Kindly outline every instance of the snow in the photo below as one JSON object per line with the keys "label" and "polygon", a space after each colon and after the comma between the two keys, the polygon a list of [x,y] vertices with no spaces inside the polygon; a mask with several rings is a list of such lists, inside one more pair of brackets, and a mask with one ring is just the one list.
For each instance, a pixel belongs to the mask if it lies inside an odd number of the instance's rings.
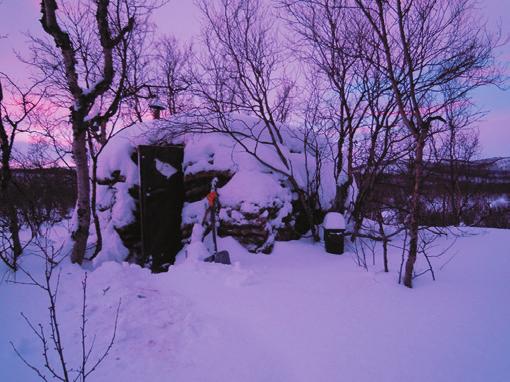
{"label": "snow", "polygon": [[225,186],[218,190],[220,201],[223,206],[240,207],[241,212],[250,213],[256,213],[260,207],[268,207],[274,205],[285,206],[284,216],[291,212],[291,207],[292,196],[290,190],[281,186],[277,179],[270,174],[253,171],[247,171],[243,170],[237,172],[229,182]]}
{"label": "snow", "polygon": [[83,95],[86,96],[90,94],[95,91],[96,91],[97,86],[102,82],[104,81],[104,79],[101,75],[93,84],[88,87],[84,87],[82,91]]}
{"label": "snow", "polygon": [[[506,303],[510,294],[510,255],[507,244],[510,240],[510,230],[467,229],[445,256],[433,258],[438,280],[433,283],[427,275],[417,279],[413,291],[397,285],[395,271],[400,263],[400,250],[390,247],[390,274],[383,274],[380,253],[368,272],[356,266],[352,252],[337,256],[326,254],[321,244],[314,244],[306,240],[277,243],[272,256],[253,256],[231,238],[219,239],[219,248],[229,250],[233,266],[187,261],[184,249],[177,263],[168,273],[150,274],[148,270],[123,263],[106,262],[88,273],[89,295],[88,303],[90,338],[96,333],[96,350],[104,349],[110,337],[115,310],[120,298],[122,302],[117,338],[111,354],[91,377],[91,381],[307,381],[435,381],[504,382],[510,380],[508,353],[510,346],[510,305]],[[45,299],[38,290],[30,286],[1,283],[0,292],[2,324],[0,328],[0,381],[28,382],[39,380],[13,353],[8,342],[12,341],[30,361],[40,360],[40,346],[18,315],[21,310],[36,322],[46,322]],[[59,298],[59,313],[70,365],[76,365],[79,353],[80,284],[84,269],[63,262]],[[40,260],[37,256],[25,256],[22,264],[40,277]],[[442,238],[437,250],[447,247],[452,241]],[[425,264],[417,263],[418,271]]]}
{"label": "snow", "polygon": [[183,166],[185,170],[185,174],[189,175],[205,171],[215,170],[222,171],[236,170],[238,167],[234,161],[233,154],[234,144],[228,137],[220,134],[208,134],[204,135],[199,134],[187,136],[186,144],[186,148],[184,153]]}
{"label": "snow", "polygon": [[323,226],[326,229],[345,229],[345,222],[344,218],[342,214],[337,212],[331,212],[327,213],[324,219]]}
{"label": "snow", "polygon": [[183,207],[183,213],[182,211],[183,219],[183,224],[192,224],[199,223],[201,224],[204,217],[206,213],[206,209],[208,208],[208,204],[205,200],[201,200],[193,203],[185,203]]}
{"label": "snow", "polygon": [[204,227],[200,224],[194,224],[191,237],[190,244],[186,248],[186,259],[193,262],[202,261],[210,255],[209,251],[204,243],[203,244],[202,238],[204,235]]}
{"label": "snow", "polygon": [[158,159],[155,159],[156,167],[157,171],[164,176],[169,179],[170,178],[176,173],[179,172],[173,166]]}
{"label": "snow", "polygon": [[506,208],[510,206],[510,201],[507,197],[506,195],[501,195],[501,196],[494,200],[489,203],[490,207],[495,209],[500,208]]}
{"label": "snow", "polygon": [[100,108],[94,103],[91,108],[87,115],[84,119],[85,122],[88,122],[92,120],[97,117],[100,113]]}

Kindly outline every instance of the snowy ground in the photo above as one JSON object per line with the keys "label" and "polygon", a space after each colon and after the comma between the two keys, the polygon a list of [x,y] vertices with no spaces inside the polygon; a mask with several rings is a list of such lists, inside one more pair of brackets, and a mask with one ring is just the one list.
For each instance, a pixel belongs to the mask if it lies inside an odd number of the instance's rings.
{"label": "snowy ground", "polygon": [[[89,340],[97,333],[96,349],[100,350],[108,342],[117,302],[122,298],[119,328],[112,353],[92,377],[91,381],[425,381],[510,381],[510,230],[477,230],[477,235],[459,239],[447,255],[434,259],[439,281],[433,283],[428,275],[418,279],[412,291],[396,285],[396,274],[382,274],[379,263],[368,272],[355,265],[353,255],[338,256],[325,254],[321,246],[303,241],[277,244],[271,256],[249,254],[232,240],[224,239],[219,246],[229,248],[236,265],[231,267],[213,264],[183,262],[166,274],[154,275],[135,266],[107,262],[89,274]],[[45,301],[39,291],[29,286],[1,283],[0,288],[0,381],[19,382],[38,381],[33,372],[25,367],[13,353],[8,342],[12,340],[28,359],[36,362],[40,355],[39,346],[18,314],[21,310],[36,321],[46,322]],[[71,365],[75,362],[79,346],[80,285],[83,269],[65,264],[62,273],[62,283],[59,301],[62,329],[66,335],[66,349]],[[25,266],[37,273],[39,259],[33,257],[25,260]],[[399,266],[400,254],[395,251],[390,259],[393,271]]]}

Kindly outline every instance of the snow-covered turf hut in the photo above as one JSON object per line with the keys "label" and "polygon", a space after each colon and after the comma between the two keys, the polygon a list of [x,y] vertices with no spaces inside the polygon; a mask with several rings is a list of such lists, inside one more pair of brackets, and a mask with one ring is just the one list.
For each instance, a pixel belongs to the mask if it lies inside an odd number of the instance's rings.
{"label": "snow-covered turf hut", "polygon": [[[259,120],[249,116],[231,115],[228,121],[203,123],[194,118],[180,116],[167,120],[156,120],[135,125],[126,129],[117,135],[108,143],[100,157],[98,169],[98,202],[105,239],[104,246],[98,260],[126,260],[145,265],[152,264],[153,269],[171,263],[188,238],[195,223],[202,224],[208,206],[207,199],[213,177],[218,179],[219,220],[217,224],[219,236],[232,236],[251,252],[271,253],[275,240],[297,239],[307,231],[297,194],[284,174],[286,170],[272,145],[265,144],[265,132]],[[294,179],[304,189],[315,177],[315,159],[310,155],[305,155],[302,132],[282,125],[280,129],[284,144],[279,148],[289,163]],[[321,209],[327,210],[333,202],[336,184],[332,160],[325,160],[320,167],[322,181],[319,192]],[[236,139],[224,129],[236,133]]]}

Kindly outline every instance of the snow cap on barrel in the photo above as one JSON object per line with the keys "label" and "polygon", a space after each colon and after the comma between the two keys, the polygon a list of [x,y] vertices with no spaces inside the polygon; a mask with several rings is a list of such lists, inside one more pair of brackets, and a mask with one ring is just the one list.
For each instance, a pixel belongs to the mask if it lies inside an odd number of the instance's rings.
{"label": "snow cap on barrel", "polygon": [[326,229],[345,229],[345,221],[344,217],[341,213],[335,212],[330,212],[326,214],[323,224],[325,230]]}

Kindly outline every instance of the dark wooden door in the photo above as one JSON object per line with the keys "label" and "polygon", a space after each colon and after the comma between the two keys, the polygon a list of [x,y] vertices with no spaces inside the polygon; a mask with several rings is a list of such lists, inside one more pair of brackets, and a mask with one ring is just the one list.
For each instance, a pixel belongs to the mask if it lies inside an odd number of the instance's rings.
{"label": "dark wooden door", "polygon": [[149,263],[153,272],[167,271],[169,265],[173,264],[177,253],[182,249],[181,226],[181,218],[184,199],[184,194],[182,164],[184,151],[182,146],[138,146],[138,159],[140,174],[140,201],[142,250],[145,263]]}

